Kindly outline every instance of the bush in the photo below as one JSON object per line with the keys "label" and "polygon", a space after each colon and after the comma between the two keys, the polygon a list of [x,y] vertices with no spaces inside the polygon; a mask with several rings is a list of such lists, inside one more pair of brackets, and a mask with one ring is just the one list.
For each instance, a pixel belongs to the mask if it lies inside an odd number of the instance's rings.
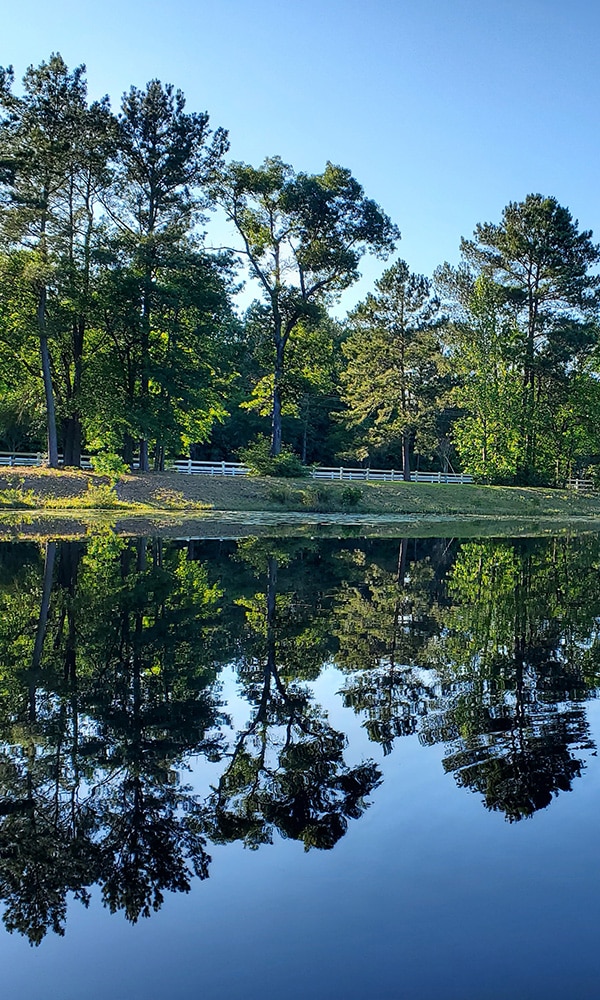
{"label": "bush", "polygon": [[312,511],[319,512],[328,511],[330,504],[330,499],[328,489],[312,485],[301,491],[301,504]]}
{"label": "bush", "polygon": [[130,471],[129,466],[126,465],[118,454],[109,452],[100,452],[96,456],[92,456],[91,463],[93,471],[99,475],[106,476],[111,482],[115,482],[123,475]]}
{"label": "bush", "polygon": [[277,486],[270,489],[267,494],[269,499],[284,506],[293,506],[296,500],[296,494],[293,489],[287,485]]}
{"label": "bush", "polygon": [[298,457],[288,445],[282,446],[280,455],[275,457],[270,454],[270,441],[265,435],[261,435],[244,449],[240,449],[238,456],[241,462],[249,468],[250,474],[270,477],[297,478],[306,477],[309,473],[308,469],[303,465]]}
{"label": "bush", "polygon": [[53,498],[47,506],[80,509],[110,509],[121,506],[113,485],[106,484],[94,485],[89,481],[85,495],[59,500]]}
{"label": "bush", "polygon": [[353,486],[347,486],[340,492],[340,504],[344,510],[355,508],[362,501],[363,491],[359,487]]}
{"label": "bush", "polygon": [[0,491],[0,508],[18,509],[33,508],[40,505],[36,500],[33,490],[24,490],[23,480],[15,487],[10,487]]}

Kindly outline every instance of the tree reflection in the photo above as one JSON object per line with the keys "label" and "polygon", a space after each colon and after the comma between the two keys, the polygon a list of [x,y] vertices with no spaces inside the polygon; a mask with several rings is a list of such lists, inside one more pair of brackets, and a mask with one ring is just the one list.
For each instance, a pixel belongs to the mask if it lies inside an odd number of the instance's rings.
{"label": "tree reflection", "polygon": [[487,808],[502,811],[510,821],[519,820],[548,805],[557,793],[570,790],[585,765],[585,753],[594,750],[584,709],[580,702],[596,693],[598,656],[597,619],[600,603],[597,575],[598,547],[581,546],[578,542],[555,540],[549,544],[477,542],[464,545],[449,578],[449,591],[455,602],[443,619],[443,630],[429,652],[452,695],[444,712],[427,720],[420,735],[424,743],[443,741],[448,745],[443,767],[454,774],[459,785],[481,793]]}
{"label": "tree reflection", "polygon": [[[253,849],[283,836],[314,848],[331,849],[364,811],[382,776],[373,760],[349,764],[347,736],[332,726],[311,685],[332,662],[343,672],[342,703],[363,718],[368,737],[388,755],[401,737],[415,735],[424,744],[443,744],[443,767],[461,787],[478,793],[486,807],[514,821],[531,815],[573,786],[593,749],[583,703],[595,694],[600,670],[600,544],[597,539],[454,542],[341,542],[248,540],[238,543],[164,543],[159,539],[124,540],[108,532],[83,543],[66,541],[26,547],[17,561],[11,547],[0,547],[0,885],[5,925],[38,944],[48,931],[64,933],[69,898],[88,904],[91,886],[98,885],[105,905],[133,922],[159,908],[168,892],[185,892],[209,874],[211,843],[240,842]],[[221,701],[220,674],[225,665],[234,671],[250,718],[236,733]],[[202,770],[208,789],[183,776],[192,764]]]}
{"label": "tree reflection", "polygon": [[[285,658],[286,651],[295,649],[289,641],[289,630],[295,628],[294,616],[289,614],[289,600],[280,601],[277,592],[278,559],[269,553],[266,560],[266,589],[246,604],[250,654],[241,658],[240,673],[248,696],[254,705],[253,719],[236,740],[230,760],[209,803],[212,816],[210,827],[211,839],[217,842],[240,840],[252,848],[271,841],[275,829],[284,837],[302,841],[305,848],[332,848],[346,831],[348,819],[359,817],[366,807],[366,798],[380,781],[380,772],[371,761],[351,768],[344,762],[345,736],[330,726],[322,710],[313,704],[309,689],[297,681],[285,684],[282,677],[290,674],[290,664]],[[304,623],[310,634],[319,636],[319,630]]]}
{"label": "tree reflection", "polygon": [[[339,591],[336,604],[335,627],[339,645],[336,663],[348,676],[342,691],[344,704],[365,717],[365,727],[371,740],[381,744],[385,755],[391,752],[395,739],[416,733],[420,719],[427,714],[436,697],[436,677],[421,669],[423,651],[429,639],[438,629],[438,578],[430,556],[407,563],[408,539],[399,541],[396,567],[393,572],[374,563],[367,563],[362,553],[355,554],[353,561],[362,571],[359,581],[344,583]],[[442,569],[450,546],[444,546],[437,558],[437,573]]]}
{"label": "tree reflection", "polygon": [[[225,594],[207,565],[181,546],[164,546],[160,539],[124,541],[109,533],[92,538],[86,547],[78,542],[48,543],[42,552],[31,553],[19,577],[4,580],[0,557],[0,669],[5,691],[0,713],[0,892],[5,903],[4,924],[38,944],[49,930],[63,934],[70,895],[87,905],[91,885],[99,884],[105,905],[133,922],[161,907],[166,892],[188,892],[194,878],[205,879],[209,871],[208,836],[218,843],[238,839],[252,846],[270,841],[274,830],[314,847],[329,848],[344,834],[349,819],[360,815],[380,775],[372,763],[349,767],[344,762],[345,737],[330,726],[301,678],[317,676],[331,646],[328,600],[315,588],[308,550],[274,552],[257,544],[242,545],[237,559],[254,581],[254,593],[230,594],[241,616],[222,615]],[[238,667],[254,714],[251,723],[231,741],[226,741],[227,718],[220,703],[218,678],[224,648],[241,650]],[[205,797],[180,778],[190,760],[201,758],[222,769],[216,791]],[[295,564],[306,565],[297,588],[277,594],[277,567]],[[265,586],[255,592],[264,567]]]}
{"label": "tree reflection", "polygon": [[423,744],[446,743],[445,770],[454,774],[458,784],[481,794],[487,808],[502,811],[510,821],[521,819],[548,805],[555,794],[568,790],[585,765],[585,754],[593,749],[584,708],[579,703],[594,694],[599,671],[598,621],[600,598],[597,569],[600,555],[598,543],[565,540],[463,543],[448,574],[447,591],[441,598],[427,561],[407,567],[401,545],[396,575],[374,563],[365,567],[364,579],[357,585],[341,587],[336,627],[340,641],[338,663],[349,676],[342,690],[345,704],[363,716],[369,737],[389,753],[396,738],[417,732]]}
{"label": "tree reflection", "polygon": [[[22,656],[27,699],[19,698],[17,677],[14,697],[4,702],[0,724],[6,747],[1,759],[0,779],[5,808],[0,811],[0,887],[7,904],[5,923],[38,944],[48,929],[63,933],[68,892],[87,902],[89,885],[100,882],[106,904],[134,921],[161,905],[165,890],[188,891],[192,876],[207,877],[209,860],[203,834],[203,812],[190,787],[180,783],[178,775],[190,752],[218,759],[220,748],[217,727],[222,720],[209,648],[222,594],[208,583],[205,567],[185,561],[185,553],[173,551],[165,563],[161,542],[126,543],[109,536],[93,540],[84,556],[79,543],[61,542],[49,560],[47,550],[42,577],[27,606],[32,627],[20,633],[9,627],[2,632],[2,660],[9,665]],[[6,621],[24,626],[24,614],[13,613],[14,594],[3,593]]]}

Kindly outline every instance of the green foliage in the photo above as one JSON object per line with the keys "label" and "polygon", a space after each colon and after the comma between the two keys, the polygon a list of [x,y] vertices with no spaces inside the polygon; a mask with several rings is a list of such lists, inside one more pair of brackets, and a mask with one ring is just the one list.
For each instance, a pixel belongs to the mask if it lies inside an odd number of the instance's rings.
{"label": "green foliage", "polygon": [[75,509],[111,509],[121,506],[117,496],[114,483],[106,484],[106,483],[95,485],[89,481],[86,491],[84,495],[53,504]]}
{"label": "green foliage", "polygon": [[598,449],[597,426],[584,415],[596,407],[595,378],[585,378],[596,365],[594,358],[598,337],[596,312],[599,278],[592,270],[600,258],[600,248],[593,243],[591,232],[579,230],[569,211],[555,200],[537,194],[505,207],[500,224],[478,224],[472,240],[461,241],[462,264],[456,271],[446,265],[438,273],[438,283],[454,300],[455,328],[454,358],[460,379],[457,400],[467,411],[457,428],[456,440],[469,472],[498,482],[513,477],[519,482],[563,484],[576,462]]}
{"label": "green foliage", "polygon": [[300,323],[317,318],[321,308],[357,280],[359,260],[368,251],[384,259],[392,250],[400,232],[372,200],[366,198],[362,188],[347,169],[328,163],[320,175],[298,174],[278,157],[271,157],[258,169],[242,163],[233,163],[221,171],[214,185],[214,196],[242,238],[244,259],[263,290],[273,352],[271,361],[272,385],[272,451],[278,455],[281,447],[283,391],[288,343],[295,339]]}
{"label": "green foliage", "polygon": [[120,456],[113,452],[100,452],[91,458],[92,469],[99,475],[108,477],[112,484],[122,476],[130,472],[129,466],[125,464]]}
{"label": "green foliage", "polygon": [[39,506],[32,489],[25,490],[22,482],[20,485],[0,490],[0,508],[19,509],[30,509]]}
{"label": "green foliage", "polygon": [[238,453],[240,461],[248,467],[252,475],[287,478],[299,478],[306,477],[310,471],[304,466],[289,446],[283,445],[279,455],[275,456],[271,455],[271,443],[266,436],[262,435]]}
{"label": "green foliage", "polygon": [[301,491],[300,496],[300,500],[302,504],[307,510],[317,512],[326,512],[332,509],[332,497],[331,493],[326,487],[315,485],[311,485]]}
{"label": "green foliage", "polygon": [[439,339],[439,302],[431,293],[429,281],[423,276],[411,274],[405,262],[399,261],[386,271],[376,285],[376,293],[370,295],[351,312],[348,321],[349,335],[342,346],[346,365],[341,374],[342,400],[346,407],[340,417],[355,433],[352,440],[353,452],[363,458],[378,452],[390,456],[403,468],[413,443],[417,450],[426,455],[434,451],[437,442],[436,423],[446,389],[444,360]]}
{"label": "green foliage", "polygon": [[361,488],[354,486],[345,486],[339,493],[339,500],[343,509],[353,509],[357,507],[363,498],[363,491]]}

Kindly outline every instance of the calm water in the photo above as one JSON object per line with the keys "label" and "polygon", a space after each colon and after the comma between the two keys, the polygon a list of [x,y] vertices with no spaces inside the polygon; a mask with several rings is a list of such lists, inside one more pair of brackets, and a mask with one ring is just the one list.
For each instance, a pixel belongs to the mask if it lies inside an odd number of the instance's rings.
{"label": "calm water", "polygon": [[330,1000],[594,998],[599,996],[600,852],[600,537],[460,540],[444,539],[176,541],[117,538],[107,532],[84,542],[0,544],[0,869],[2,996],[16,1000],[152,1000],[161,998]]}

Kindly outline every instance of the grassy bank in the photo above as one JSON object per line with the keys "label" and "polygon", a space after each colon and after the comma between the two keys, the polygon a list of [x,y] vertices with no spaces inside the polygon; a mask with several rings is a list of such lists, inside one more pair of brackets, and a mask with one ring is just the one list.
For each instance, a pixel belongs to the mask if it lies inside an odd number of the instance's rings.
{"label": "grassy bank", "polygon": [[59,512],[91,510],[135,513],[198,514],[203,511],[324,513],[458,517],[526,519],[551,518],[564,522],[572,518],[600,518],[600,497],[582,495],[571,491],[524,488],[418,483],[359,483],[264,479],[247,477],[191,476],[175,473],[134,474],[123,477],[112,486],[108,481],[91,473],[34,469],[6,469],[0,476],[0,510],[47,511]]}

